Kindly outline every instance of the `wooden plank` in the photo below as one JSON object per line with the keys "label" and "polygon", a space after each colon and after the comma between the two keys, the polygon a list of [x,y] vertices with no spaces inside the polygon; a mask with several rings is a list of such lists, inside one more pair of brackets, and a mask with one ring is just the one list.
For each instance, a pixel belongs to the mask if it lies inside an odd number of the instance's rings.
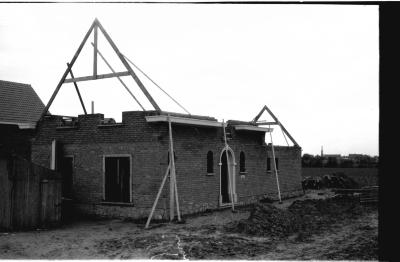
{"label": "wooden plank", "polygon": [[[234,204],[234,200],[233,183],[233,175],[231,171],[231,162],[233,161],[229,161],[229,155],[228,146],[226,143],[226,148],[225,153],[226,151],[227,164],[228,178],[230,190],[231,202],[232,207],[232,211],[236,210],[235,209]],[[226,141],[226,138],[225,139]]]}
{"label": "wooden plank", "polygon": [[234,202],[233,183],[233,177],[231,174],[229,156],[228,158],[229,150],[228,152],[229,147],[227,141],[225,126],[226,127],[224,120],[224,118],[222,124],[224,139],[225,147],[225,151],[227,163],[228,179],[230,191],[231,199],[232,211],[234,211]]}
{"label": "wooden plank", "polygon": [[279,125],[279,123],[275,122],[262,121],[258,121],[254,124],[259,125]]}
{"label": "wooden plank", "polygon": [[272,112],[265,104],[265,110],[267,110],[267,111],[276,122],[280,124],[279,125],[285,133],[293,143],[295,146],[299,146],[298,144],[286,129],[282,124]]}
{"label": "wooden plank", "polygon": [[[138,100],[129,89],[123,80],[119,77],[116,78],[119,80],[119,81],[139,105],[142,109],[144,112],[145,110],[145,109]],[[99,54],[102,59],[113,73],[115,73],[115,71],[112,67],[104,57],[100,51],[100,50],[97,49],[97,53]],[[92,45],[94,46],[93,42]]]}
{"label": "wooden plank", "polygon": [[131,68],[129,64],[119,50],[111,38],[100,23],[96,17],[95,22],[102,32],[105,37],[124,65],[140,88],[150,102],[157,111],[161,111],[160,107],[157,104],[150,94],[144,86],[143,84],[134,72],[132,68]]}
{"label": "wooden plank", "polygon": [[[79,90],[76,82],[73,82],[77,93],[82,107],[84,111],[84,114],[87,115],[87,112],[83,101]],[[73,71],[72,73],[72,68],[70,68],[70,72],[71,78],[74,78]],[[67,66],[69,66],[69,63],[67,63]]]}
{"label": "wooden plank", "polygon": [[94,27],[94,46],[93,63],[93,74],[94,78],[97,78],[97,49],[98,33],[98,28],[96,24]]}
{"label": "wooden plank", "polygon": [[88,76],[73,78],[65,79],[64,83],[68,83],[77,82],[87,81],[101,79],[116,77],[125,76],[131,75],[129,71],[124,71],[126,72],[121,72],[105,74],[97,75],[97,77],[92,76]]}
{"label": "wooden plank", "polygon": [[95,24],[96,19],[92,24],[82,41],[80,45],[74,55],[74,56],[69,64],[68,68],[66,70],[60,80],[56,88],[46,106],[43,111],[39,120],[40,121],[48,111],[48,110],[55,98],[66,78],[68,73],[70,72],[70,70],[74,64],[88,38],[96,23]]}
{"label": "wooden plank", "polygon": [[[170,116],[170,119],[172,123],[180,124],[185,125],[189,125],[207,127],[220,127],[222,123],[215,121],[206,120],[200,119],[189,118],[181,117]],[[155,122],[168,122],[168,116],[162,115],[156,115],[154,116],[147,116],[145,117],[146,121],[150,123]]]}
{"label": "wooden plank", "polygon": [[175,194],[176,203],[177,211],[178,221],[181,221],[181,217],[180,210],[179,202],[178,193],[177,186],[176,173],[174,176],[174,186],[175,184],[174,188]]}
{"label": "wooden plank", "polygon": [[294,139],[282,124],[272,112],[265,104],[264,106],[257,116],[252,120],[252,123],[255,124],[257,123],[257,121],[261,116],[264,111],[267,111],[274,120],[281,128],[283,131],[289,138],[293,143],[294,145],[299,147],[298,143],[294,140]]}
{"label": "wooden plank", "polygon": [[146,223],[145,228],[148,228],[149,225],[156,207],[160,196],[165,183],[167,178],[170,171],[170,163],[167,168],[166,172],[163,179],[158,192],[156,198],[154,202],[149,216]]}
{"label": "wooden plank", "polygon": [[174,182],[175,165],[174,160],[175,156],[173,146],[172,133],[172,129],[171,122],[169,114],[168,116],[169,136],[169,158],[171,167],[170,174],[170,204],[169,208],[170,216],[170,221],[172,221],[174,217],[174,203],[175,191],[174,193],[175,187]]}
{"label": "wooden plank", "polygon": [[149,80],[156,86],[165,94],[179,106],[188,114],[190,115],[190,112],[185,108],[171,96],[162,88],[154,81],[144,72],[136,65],[129,59],[125,56],[123,55],[125,59],[129,62],[138,70]]}
{"label": "wooden plank", "polygon": [[277,186],[278,192],[279,201],[281,204],[282,200],[281,197],[280,186],[279,181],[278,174],[276,166],[276,161],[274,149],[272,137],[272,133],[270,132],[271,145],[272,151],[272,158],[273,156],[272,160],[275,173]]}

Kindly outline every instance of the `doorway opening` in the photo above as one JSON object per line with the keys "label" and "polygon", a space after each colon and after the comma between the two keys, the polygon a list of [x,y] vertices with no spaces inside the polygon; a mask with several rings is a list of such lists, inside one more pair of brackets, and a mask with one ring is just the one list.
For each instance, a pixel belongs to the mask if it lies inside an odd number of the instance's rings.
{"label": "doorway opening", "polygon": [[234,155],[233,151],[229,148],[228,150],[226,149],[223,150],[220,157],[220,205],[229,205],[232,201],[232,196],[235,203],[237,200],[236,192],[235,169],[236,164]]}

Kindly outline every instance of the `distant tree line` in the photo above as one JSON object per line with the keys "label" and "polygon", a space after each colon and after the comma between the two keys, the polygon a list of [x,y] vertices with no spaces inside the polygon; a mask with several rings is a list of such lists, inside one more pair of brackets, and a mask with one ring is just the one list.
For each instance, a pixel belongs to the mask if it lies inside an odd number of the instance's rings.
{"label": "distant tree line", "polygon": [[353,168],[371,168],[378,167],[379,161],[378,156],[361,155],[337,156],[324,156],[307,154],[303,154],[302,159],[302,167],[330,167]]}

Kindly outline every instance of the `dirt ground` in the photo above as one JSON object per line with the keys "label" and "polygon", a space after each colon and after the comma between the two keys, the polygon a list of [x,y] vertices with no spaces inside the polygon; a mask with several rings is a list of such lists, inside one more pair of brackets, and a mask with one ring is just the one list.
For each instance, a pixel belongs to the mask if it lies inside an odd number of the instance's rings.
{"label": "dirt ground", "polygon": [[[286,260],[377,260],[378,212],[376,207],[366,207],[359,205],[356,213],[341,215],[337,217],[332,215],[329,221],[322,217],[317,217],[313,223],[318,225],[317,230],[308,231],[305,236],[303,231],[292,231],[284,236],[271,231],[267,234],[248,234],[231,230],[236,224],[248,222],[252,207],[237,209],[237,213],[232,213],[229,209],[186,218],[183,224],[170,223],[158,224],[152,224],[150,230],[145,230],[143,225],[121,220],[114,220],[80,221],[55,229],[18,232],[0,233],[0,259],[227,259]],[[302,197],[284,200],[282,204],[272,203],[270,209],[276,207],[275,212],[279,214],[278,210],[287,211],[295,200],[301,204],[303,200],[331,198],[333,194],[330,190],[312,190]]]}

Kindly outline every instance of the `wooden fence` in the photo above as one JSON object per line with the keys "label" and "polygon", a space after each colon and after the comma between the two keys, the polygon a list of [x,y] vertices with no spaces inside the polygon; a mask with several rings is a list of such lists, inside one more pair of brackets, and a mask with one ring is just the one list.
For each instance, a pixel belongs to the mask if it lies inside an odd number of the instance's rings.
{"label": "wooden fence", "polygon": [[0,158],[0,230],[11,230],[32,229],[57,225],[61,220],[61,175],[54,171],[34,164],[21,158]]}

